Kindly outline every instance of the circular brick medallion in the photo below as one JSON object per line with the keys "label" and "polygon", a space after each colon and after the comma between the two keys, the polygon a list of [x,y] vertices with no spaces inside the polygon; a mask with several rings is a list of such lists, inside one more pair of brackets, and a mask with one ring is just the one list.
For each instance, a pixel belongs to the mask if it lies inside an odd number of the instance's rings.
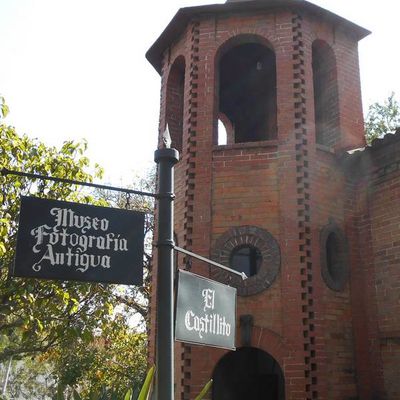
{"label": "circular brick medallion", "polygon": [[270,287],[279,273],[280,267],[280,249],[277,240],[266,230],[253,226],[241,226],[232,228],[220,236],[217,240],[212,251],[212,259],[226,266],[230,266],[232,254],[235,250],[245,247],[254,248],[258,250],[261,255],[261,260],[257,265],[257,272],[244,281],[238,276],[229,272],[216,267],[212,267],[211,275],[214,280],[236,287],[239,295],[244,296],[254,295]]}

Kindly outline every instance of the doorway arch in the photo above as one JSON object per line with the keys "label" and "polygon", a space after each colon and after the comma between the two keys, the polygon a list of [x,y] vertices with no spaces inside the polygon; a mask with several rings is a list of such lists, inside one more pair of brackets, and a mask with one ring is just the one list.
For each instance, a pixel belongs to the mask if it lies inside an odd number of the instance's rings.
{"label": "doorway arch", "polygon": [[285,400],[285,395],[284,374],[278,363],[271,355],[264,351],[257,348],[249,347],[244,347],[228,353],[220,359],[213,372],[213,381],[212,400],[257,400],[261,399],[278,400]]}

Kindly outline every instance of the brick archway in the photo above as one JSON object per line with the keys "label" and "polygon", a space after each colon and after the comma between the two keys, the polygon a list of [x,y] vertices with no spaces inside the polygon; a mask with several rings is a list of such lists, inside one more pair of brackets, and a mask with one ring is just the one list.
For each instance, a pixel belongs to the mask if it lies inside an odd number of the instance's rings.
{"label": "brick archway", "polygon": [[290,357],[291,353],[291,346],[279,335],[269,329],[256,326],[254,326],[252,330],[251,341],[251,345],[264,351],[268,352],[271,356],[275,358],[279,364],[283,366],[286,358]]}
{"label": "brick archway", "polygon": [[215,400],[229,399],[234,400],[241,400],[245,398],[255,400],[267,398],[273,400],[285,400],[285,378],[281,364],[268,352],[256,347],[252,347],[248,346],[239,348],[235,351],[228,352],[219,360],[214,369],[213,374],[213,380],[212,399]]}

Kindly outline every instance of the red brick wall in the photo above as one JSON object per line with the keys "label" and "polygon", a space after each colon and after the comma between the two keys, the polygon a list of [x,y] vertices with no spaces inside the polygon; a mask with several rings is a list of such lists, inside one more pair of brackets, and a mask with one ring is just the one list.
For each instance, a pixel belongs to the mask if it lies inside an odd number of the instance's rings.
{"label": "red brick wall", "polygon": [[[271,287],[256,295],[238,298],[238,314],[253,314],[255,324],[251,343],[274,356],[284,371],[286,384],[286,399],[344,399],[356,396],[351,300],[349,284],[343,292],[337,293],[327,288],[321,277],[320,266],[320,230],[332,218],[345,231],[348,205],[344,200],[347,188],[336,157],[316,149],[315,139],[312,68],[311,61],[313,40],[321,39],[330,44],[337,58],[340,136],[336,149],[359,146],[363,143],[362,120],[358,67],[357,48],[353,39],[327,22],[307,15],[299,16],[287,10],[266,13],[202,17],[190,23],[178,41],[165,52],[162,77],[160,133],[164,129],[168,111],[167,83],[172,65],[178,56],[184,55],[186,65],[184,93],[182,151],[181,160],[176,168],[175,229],[179,245],[204,256],[209,256],[216,239],[231,226],[254,225],[271,232],[279,243],[281,252],[281,269],[278,277]],[[270,44],[276,54],[277,72],[277,140],[260,142],[253,146],[246,144],[217,146],[217,70],[219,50],[229,39],[241,34],[257,35]],[[177,344],[176,359],[176,398],[192,399],[211,376],[214,368],[224,351]],[[193,262],[192,271],[208,275],[207,265]],[[151,342],[154,343],[154,315],[152,310],[152,330]],[[153,288],[152,309],[156,306]],[[154,355],[154,345],[149,350]]]}
{"label": "red brick wall", "polygon": [[[307,33],[307,38],[313,42],[315,40],[322,40],[328,44],[333,51],[336,61],[337,82],[338,88],[339,109],[340,139],[334,146],[337,149],[352,149],[361,147],[365,144],[363,120],[359,65],[358,50],[358,43],[349,33],[345,31],[339,26],[334,26],[318,15],[308,15],[305,21],[310,28]],[[314,113],[314,108],[307,111]]]}
{"label": "red brick wall", "polygon": [[[277,150],[277,145],[263,145],[257,144],[252,147],[247,147],[235,145],[229,146],[220,146],[213,151],[213,165],[212,208],[213,213],[212,224],[212,239],[216,239],[230,228],[243,225],[251,225],[261,227],[267,230],[276,238],[280,236],[279,215],[279,192]],[[247,314],[251,310],[255,325],[265,327],[282,335],[282,307],[280,285],[277,281],[270,289],[257,295],[239,298],[237,315]]]}
{"label": "red brick wall", "polygon": [[[345,178],[339,168],[336,156],[329,152],[318,150],[315,165],[314,179],[312,183],[313,187],[313,200],[315,239],[314,251],[316,255],[315,263],[317,271],[315,278],[315,286],[319,289],[320,315],[319,322],[322,326],[323,338],[321,351],[326,359],[326,375],[323,379],[326,386],[328,399],[341,399],[354,398],[357,394],[354,354],[354,350],[350,285],[348,280],[343,291],[335,291],[329,288],[321,277],[321,243],[318,237],[324,227],[331,223],[337,225],[342,231],[346,233],[346,222],[345,207],[346,193]],[[348,261],[347,265],[350,273],[351,263]]]}
{"label": "red brick wall", "polygon": [[[351,267],[351,296],[353,319],[354,345],[355,351],[357,380],[360,399],[380,398],[384,399],[382,367],[379,345],[379,336],[377,318],[377,296],[376,298],[373,254],[371,230],[371,222],[369,214],[368,183],[368,165],[355,163],[351,166],[352,172],[356,171],[361,175],[349,182],[348,188],[347,229],[349,241]],[[348,177],[352,175],[351,170],[346,170]]]}
{"label": "red brick wall", "polygon": [[389,137],[386,145],[377,143],[377,146],[367,153],[369,167],[367,177],[368,181],[367,192],[370,236],[371,240],[371,254],[373,265],[369,267],[372,274],[376,300],[376,319],[380,356],[382,364],[382,369],[384,392],[388,399],[400,398],[400,383],[398,377],[398,373],[400,362],[400,273],[399,269],[400,259],[400,176],[399,165],[400,159],[399,154],[400,146],[397,140],[391,142]]}
{"label": "red brick wall", "polygon": [[400,397],[400,387],[398,379],[398,367],[400,363],[400,322],[399,318],[400,276],[398,270],[400,255],[400,211],[399,202],[400,198],[399,143],[399,131],[396,136],[389,136],[382,140],[375,141],[370,148],[346,157],[344,173],[348,176],[346,210],[352,269],[351,282],[351,296],[356,365],[359,395],[361,399],[377,398],[382,399],[394,399]]}

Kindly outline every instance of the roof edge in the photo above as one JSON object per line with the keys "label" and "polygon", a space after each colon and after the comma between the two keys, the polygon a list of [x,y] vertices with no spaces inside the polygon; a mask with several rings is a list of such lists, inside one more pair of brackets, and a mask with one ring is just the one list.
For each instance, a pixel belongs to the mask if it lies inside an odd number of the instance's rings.
{"label": "roof edge", "polygon": [[344,25],[355,32],[358,41],[370,34],[370,31],[332,12],[305,0],[254,0],[250,1],[237,1],[220,4],[215,4],[180,8],[158,38],[149,49],[146,53],[146,58],[161,76],[162,54],[169,45],[182,33],[189,22],[194,16],[211,13],[219,14],[229,12],[254,11],[267,9],[287,7],[296,8],[298,7],[314,13],[324,14],[336,22]]}

